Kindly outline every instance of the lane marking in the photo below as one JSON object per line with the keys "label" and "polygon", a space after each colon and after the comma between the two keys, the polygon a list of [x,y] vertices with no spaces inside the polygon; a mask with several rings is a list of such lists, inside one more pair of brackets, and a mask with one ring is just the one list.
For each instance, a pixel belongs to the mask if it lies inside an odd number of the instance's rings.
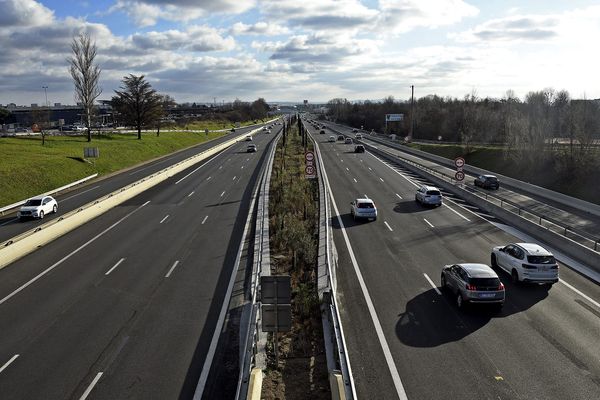
{"label": "lane marking", "polygon": [[559,278],[559,281],[573,291],[594,305],[599,308],[600,308],[600,303],[599,303],[576,288],[562,279]]}
{"label": "lane marking", "polygon": [[161,225],[169,216],[170,215],[166,215],[160,222]]}
{"label": "lane marking", "polygon": [[208,181],[209,180],[213,177],[209,176],[206,180]]}
{"label": "lane marking", "polygon": [[389,224],[386,222],[388,221],[384,221],[384,223],[389,230],[393,232],[393,230]]}
{"label": "lane marking", "polygon": [[442,294],[440,290],[438,288],[426,273],[423,273],[423,274],[426,279],[437,293],[439,295],[441,295]]}
{"label": "lane marking", "polygon": [[248,157],[246,161],[249,161],[249,159]]}
{"label": "lane marking", "polygon": [[207,161],[199,166],[189,173],[174,183],[176,184],[180,183],[182,181],[187,178],[194,173],[224,153],[224,151],[223,151],[211,158]]}
{"label": "lane marking", "polygon": [[113,224],[73,251],[52,265],[8,295],[0,300],[0,305],[7,301],[15,295],[20,292],[51,271],[68,259],[108,232],[129,217],[139,210],[151,202],[149,200]]}
{"label": "lane marking", "polygon": [[142,171],[157,165],[168,161],[170,161],[175,157],[169,157],[160,161],[153,163],[150,165],[140,168],[135,171],[132,172],[128,175],[134,175]]}
{"label": "lane marking", "polygon": [[99,372],[94,379],[80,398],[80,400],[85,400],[89,395],[103,374],[103,372]]}
{"label": "lane marking", "polygon": [[108,275],[115,269],[124,261],[125,261],[125,258],[121,258],[118,262],[105,273],[105,275]]}
{"label": "lane marking", "polygon": [[349,168],[346,167],[346,170],[349,171]]}
{"label": "lane marking", "polygon": [[380,177],[379,178],[381,182],[383,182],[385,181]]}
{"label": "lane marking", "polygon": [[244,166],[241,166],[241,169],[244,169]]}
{"label": "lane marking", "polygon": [[457,211],[452,208],[445,203],[441,204],[446,207],[453,212],[468,222],[470,222],[470,220],[466,217],[461,214]]}
{"label": "lane marking", "polygon": [[220,167],[217,169],[221,170],[222,168],[222,166],[218,166]]}
{"label": "lane marking", "polygon": [[220,197],[224,197],[223,196],[225,193],[225,191],[223,191],[220,196]]}
{"label": "lane marking", "polygon": [[354,177],[353,179],[356,184],[357,182],[357,181]]}
{"label": "lane marking", "polygon": [[340,159],[341,162],[343,162],[343,159]]}
{"label": "lane marking", "polygon": [[0,369],[0,373],[1,373],[14,361],[19,357],[19,354],[15,354],[12,358],[7,361]]}
{"label": "lane marking", "polygon": [[206,221],[208,217],[209,216],[205,216],[201,223],[202,224],[204,224]]}
{"label": "lane marking", "polygon": [[379,341],[398,396],[399,400],[408,400],[406,393],[393,358],[387,341],[384,334],[372,300],[358,264],[343,222],[342,220],[329,183],[326,171],[324,171],[324,180],[327,185],[333,207],[335,211],[337,220],[350,256],[352,264],[368,308]]}
{"label": "lane marking", "polygon": [[432,228],[434,228],[434,224],[433,226],[427,219],[423,218],[424,221]]}
{"label": "lane marking", "polygon": [[398,194],[396,192],[396,195],[398,198],[402,200],[402,197]]}
{"label": "lane marking", "polygon": [[165,278],[169,278],[173,271],[179,263],[179,260],[176,260],[170,269],[165,276]]}
{"label": "lane marking", "polygon": [[8,224],[19,219],[20,218],[14,218],[12,219],[7,221],[1,224],[0,225],[1,226],[7,225]]}
{"label": "lane marking", "polygon": [[369,170],[372,171],[371,167],[368,167]]}
{"label": "lane marking", "polygon": [[66,198],[62,199],[61,202],[63,202],[71,199],[95,189],[100,188],[100,185],[93,187],[84,191],[78,193]]}
{"label": "lane marking", "polygon": [[196,191],[193,191],[189,193],[187,197],[191,197],[195,192]]}
{"label": "lane marking", "polygon": [[235,180],[237,177],[238,176],[234,176],[232,180]]}

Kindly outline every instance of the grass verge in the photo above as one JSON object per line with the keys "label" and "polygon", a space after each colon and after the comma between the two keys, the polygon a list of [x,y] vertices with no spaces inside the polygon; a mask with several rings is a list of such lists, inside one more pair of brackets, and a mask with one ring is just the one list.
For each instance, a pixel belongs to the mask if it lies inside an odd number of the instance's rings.
{"label": "grass verge", "polygon": [[[224,135],[224,133],[211,132],[207,135],[203,133],[177,132],[162,132],[158,138],[155,133],[143,133],[143,140],[137,140],[137,134],[116,134],[94,135],[91,144],[82,136],[46,136],[46,144],[42,146],[41,137],[26,137],[0,138],[0,207],[46,192],[93,174],[105,175]],[[83,147],[98,147],[100,156],[87,163],[83,158]]]}
{"label": "grass verge", "polygon": [[316,180],[307,180],[304,175],[304,153],[297,127],[295,126],[288,133],[285,147],[281,139],[277,147],[270,187],[270,232],[271,270],[272,274],[287,274],[291,275],[292,291],[292,328],[290,332],[279,333],[279,364],[275,359],[273,338],[271,333],[267,347],[268,365],[264,379],[261,399],[271,400],[280,399],[302,399],[323,400],[331,398],[323,339],[321,316],[317,291],[317,270],[318,228],[319,211],[318,206],[318,188]]}

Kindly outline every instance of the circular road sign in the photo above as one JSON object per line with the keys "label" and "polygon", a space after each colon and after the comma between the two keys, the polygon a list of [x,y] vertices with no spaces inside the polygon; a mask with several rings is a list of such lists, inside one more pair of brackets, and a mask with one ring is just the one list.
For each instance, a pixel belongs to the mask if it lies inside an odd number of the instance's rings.
{"label": "circular road sign", "polygon": [[457,171],[455,174],[455,179],[458,181],[463,181],[465,177],[465,176],[464,172],[460,171]]}
{"label": "circular road sign", "polygon": [[465,164],[465,159],[462,157],[458,157],[454,160],[456,168],[462,168]]}
{"label": "circular road sign", "polygon": [[311,152],[306,152],[305,155],[305,160],[308,161],[313,161],[314,159],[314,154]]}
{"label": "circular road sign", "polygon": [[305,169],[305,173],[308,175],[313,175],[315,174],[315,170],[313,166],[307,166]]}

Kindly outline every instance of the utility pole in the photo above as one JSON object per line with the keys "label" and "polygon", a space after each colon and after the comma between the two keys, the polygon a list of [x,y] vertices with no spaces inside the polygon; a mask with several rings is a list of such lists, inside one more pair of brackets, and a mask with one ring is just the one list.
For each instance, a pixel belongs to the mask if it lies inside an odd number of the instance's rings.
{"label": "utility pole", "polygon": [[45,106],[47,107],[49,106],[48,102],[47,93],[48,86],[42,86],[43,90],[44,88],[45,96]]}
{"label": "utility pole", "polygon": [[411,100],[410,119],[410,126],[409,137],[411,141],[413,139],[414,131],[414,85],[411,85]]}

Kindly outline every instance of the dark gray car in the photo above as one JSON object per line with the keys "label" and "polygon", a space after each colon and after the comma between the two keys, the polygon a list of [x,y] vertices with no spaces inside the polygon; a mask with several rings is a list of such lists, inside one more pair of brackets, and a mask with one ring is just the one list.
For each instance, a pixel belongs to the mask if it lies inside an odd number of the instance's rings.
{"label": "dark gray car", "polygon": [[495,271],[490,267],[484,264],[468,263],[447,265],[443,269],[441,275],[441,285],[442,289],[446,289],[455,297],[457,306],[461,309],[465,304],[472,303],[481,303],[492,304],[499,309],[503,306],[505,299],[505,288]]}

